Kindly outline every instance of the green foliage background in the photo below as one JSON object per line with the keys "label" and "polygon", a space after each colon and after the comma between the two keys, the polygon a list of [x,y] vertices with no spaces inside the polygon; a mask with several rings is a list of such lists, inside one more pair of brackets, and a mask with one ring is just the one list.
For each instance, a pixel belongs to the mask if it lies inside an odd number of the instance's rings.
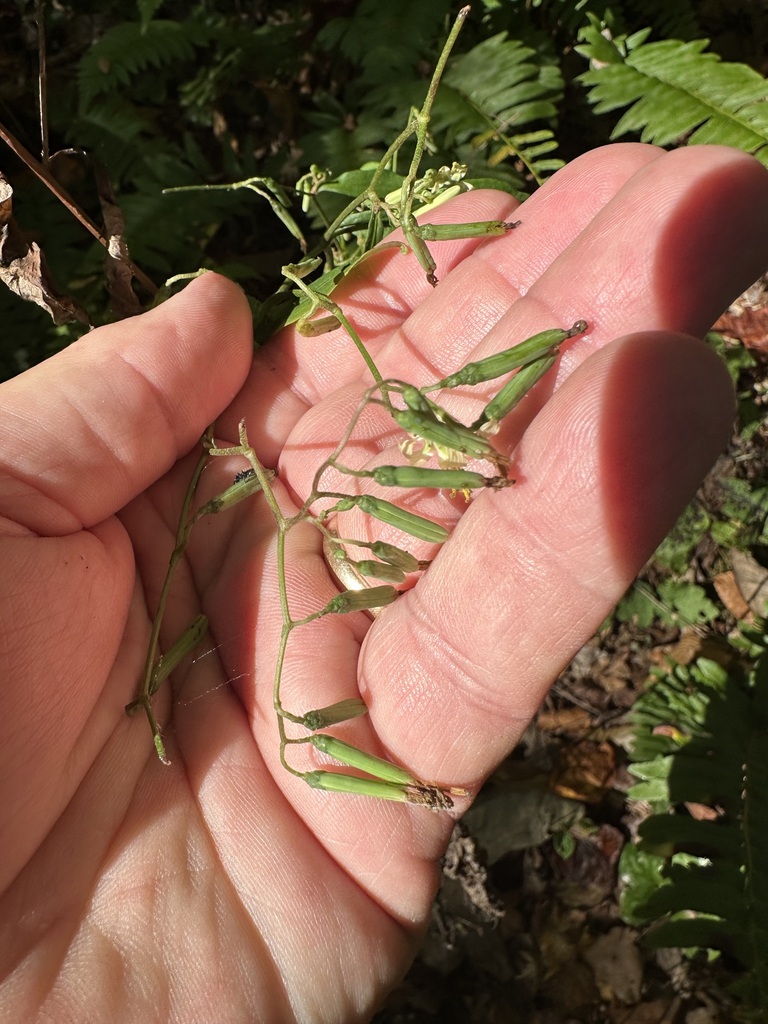
{"label": "green foliage background", "polygon": [[[54,161],[54,174],[95,221],[101,222],[95,183],[85,152],[106,167],[124,216],[131,257],[159,286],[168,276],[213,266],[239,281],[256,303],[275,292],[282,265],[302,256],[297,241],[261,198],[248,191],[162,193],[166,187],[233,182],[255,175],[273,178],[289,192],[313,164],[338,181],[320,195],[326,222],[348,201],[348,173],[380,158],[419,103],[458,5],[444,0],[103,0],[45,5],[50,149],[68,151]],[[666,146],[718,141],[744,149],[768,164],[767,8],[757,0],[519,0],[475,0],[435,105],[426,167],[466,163],[471,177],[495,179],[505,187],[530,193],[565,161],[616,138],[640,139]],[[708,934],[700,943],[736,951],[743,965],[763,963],[768,944],[759,920],[768,909],[763,872],[750,872],[751,852],[766,830],[767,815],[754,825],[763,790],[745,786],[739,757],[704,716],[711,705],[754,748],[756,703],[767,678],[762,646],[748,667],[670,672],[638,708],[640,775],[661,820],[674,800],[710,798],[710,792],[674,796],[674,744],[653,750],[647,722],[672,720],[689,731],[688,756],[705,757],[729,771],[728,824],[735,847],[702,867],[660,856],[657,847],[674,846],[677,822],[662,821],[658,846],[649,853],[627,846],[628,920],[690,911],[683,882],[710,885],[715,868],[728,871],[728,908],[741,911],[730,932],[724,914],[709,931],[728,933],[730,944]],[[759,434],[762,414],[750,389],[755,360],[741,348],[723,350],[739,391],[741,422],[733,461],[754,471],[728,473],[715,501],[694,503],[659,551],[649,580],[620,604],[616,621],[643,626],[677,621],[728,631],[707,577],[725,568],[727,547],[768,552],[768,489]],[[42,246],[61,292],[78,300],[97,324],[111,319],[101,248],[0,140],[0,167],[14,187],[14,214],[23,231]],[[34,154],[41,149],[36,101],[38,60],[34,2],[14,0],[0,9],[0,121]],[[0,381],[32,365],[78,336],[81,326],[54,327],[46,313],[0,287]],[[321,236],[324,216],[303,217],[298,199],[294,211],[311,246]],[[638,880],[644,871],[662,895],[647,898]],[[751,1001],[764,1002],[768,985],[763,969]],[[747,792],[751,831],[745,831],[742,792]],[[680,840],[675,852],[699,849]],[[706,890],[717,903],[717,886]]]}
{"label": "green foliage background", "polygon": [[[205,0],[189,4],[174,0],[87,0],[45,5],[50,150],[83,150],[106,167],[125,217],[127,238],[134,261],[159,285],[170,275],[215,266],[238,280],[258,299],[274,291],[281,265],[298,255],[294,241],[263,202],[249,193],[161,193],[164,187],[239,180],[255,174],[272,177],[289,189],[313,163],[337,175],[380,157],[423,96],[426,82],[458,6],[446,0],[290,0],[282,2]],[[466,162],[473,177],[492,177],[529,192],[562,163],[614,136],[630,133],[664,144],[677,143],[692,131],[763,154],[768,118],[760,101],[767,91],[759,68],[768,34],[768,18],[761,4],[744,0],[675,3],[589,0],[477,0],[462,32],[434,111],[429,165]],[[15,187],[14,213],[23,230],[42,245],[59,289],[85,306],[95,324],[111,318],[99,245],[0,142],[0,166]],[[33,0],[13,0],[0,15],[0,120],[32,153],[40,150],[37,111],[37,35]],[[53,328],[44,312],[1,290],[0,380],[39,360],[77,335],[72,326]],[[95,221],[101,219],[88,160],[73,154],[56,158],[53,171]]]}

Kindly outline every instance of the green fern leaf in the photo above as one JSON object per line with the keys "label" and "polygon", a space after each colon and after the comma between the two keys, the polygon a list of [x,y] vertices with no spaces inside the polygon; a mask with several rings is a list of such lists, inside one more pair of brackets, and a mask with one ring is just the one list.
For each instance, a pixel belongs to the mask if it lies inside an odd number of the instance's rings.
{"label": "green fern leaf", "polygon": [[118,95],[109,95],[95,102],[77,119],[68,128],[68,138],[83,148],[95,154],[107,168],[113,181],[117,182],[134,172],[139,165],[158,152],[168,148],[168,142],[156,134],[149,113]]}
{"label": "green fern leaf", "polygon": [[383,85],[393,85],[401,78],[414,78],[413,70],[425,56],[425,42],[441,39],[444,33],[445,21],[451,10],[451,4],[444,0],[432,0],[428,3],[413,3],[413,0],[357,0],[352,16],[333,18],[318,33],[316,44],[320,49],[338,53],[361,69],[357,83],[367,90]]}
{"label": "green fern leaf", "polygon": [[[642,781],[630,795],[650,795],[659,810],[641,824],[638,856],[625,858],[629,886],[635,865],[643,866],[645,857],[659,872],[657,885],[651,887],[638,875],[642,897],[626,891],[623,900],[635,921],[655,921],[646,939],[654,946],[674,945],[697,946],[728,952],[745,967],[740,989],[747,1003],[764,1013],[768,1011],[768,887],[768,868],[764,855],[768,824],[768,764],[764,755],[765,736],[768,731],[768,653],[762,637],[756,663],[747,671],[736,661],[726,670],[706,658],[687,668],[680,666],[661,674],[636,704],[632,714],[637,726],[634,755],[645,759],[632,770]],[[714,808],[715,816],[701,820],[683,812],[683,805],[693,802]],[[658,725],[666,725],[666,744],[659,745]],[[669,738],[672,731],[680,731],[678,740]],[[664,782],[669,788],[665,801]]]}
{"label": "green fern leaf", "polygon": [[612,139],[630,132],[639,132],[642,141],[665,145],[678,143],[687,136],[690,144],[718,143],[732,146],[753,154],[768,165],[768,81],[746,65],[722,62],[717,54],[705,52],[708,40],[645,42],[647,32],[609,41],[601,33],[601,25],[594,18],[582,34],[583,43],[575,48],[594,65],[579,78],[589,89],[589,99],[598,114],[629,107],[614,128]]}
{"label": "green fern leaf", "polygon": [[155,20],[143,25],[131,22],[116,25],[107,31],[82,58],[79,65],[79,78],[81,109],[86,108],[97,97],[105,92],[112,92],[128,84],[133,76],[151,66],[157,67],[194,58],[195,46],[203,44],[209,38],[205,27],[192,21],[183,23],[165,20]]}
{"label": "green fern leaf", "polygon": [[151,21],[157,11],[163,4],[165,0],[137,0],[137,6],[141,21],[142,28],[145,28],[147,24]]}
{"label": "green fern leaf", "polygon": [[496,148],[485,158],[491,167],[510,157],[522,161],[538,181],[562,163],[548,156],[557,146],[550,129],[520,134],[519,128],[537,121],[552,121],[557,115],[557,104],[562,94],[563,82],[559,67],[541,63],[533,50],[517,40],[508,40],[505,32],[480,42],[468,52],[454,59],[445,75],[433,111],[432,128],[436,135],[441,133],[444,146],[455,148],[471,140],[475,146],[494,142]]}

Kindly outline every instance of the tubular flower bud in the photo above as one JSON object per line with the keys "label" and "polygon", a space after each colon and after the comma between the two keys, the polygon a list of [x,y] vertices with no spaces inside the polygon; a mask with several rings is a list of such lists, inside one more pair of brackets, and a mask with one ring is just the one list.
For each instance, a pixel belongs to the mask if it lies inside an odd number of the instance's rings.
{"label": "tubular flower bud", "polygon": [[381,541],[376,541],[370,545],[372,553],[379,559],[399,568],[406,573],[417,571],[420,567],[419,561],[412,554],[399,548],[394,545]]}
{"label": "tubular flower bud", "polygon": [[368,710],[367,706],[361,698],[350,698],[322,708],[311,710],[304,715],[301,724],[310,731],[330,727],[337,724],[366,714]]}
{"label": "tubular flower bud", "polygon": [[520,222],[506,222],[498,220],[488,221],[446,224],[419,223],[419,232],[422,238],[427,241],[446,240],[481,237],[501,236],[518,226]]}
{"label": "tubular flower bud", "polygon": [[453,490],[468,490],[489,487],[496,488],[507,486],[511,481],[502,477],[487,477],[479,473],[460,469],[452,470],[434,469],[409,466],[379,466],[371,472],[372,478],[381,486],[397,486],[407,488],[423,487],[436,489],[445,488]]}
{"label": "tubular flower bud", "polygon": [[154,694],[162,683],[186,656],[194,650],[206,633],[208,621],[205,615],[200,615],[194,619],[190,625],[165,654],[161,655],[153,670],[150,691],[150,695]]}
{"label": "tubular flower bud", "polygon": [[478,429],[486,424],[497,425],[513,409],[528,392],[549,370],[556,363],[557,355],[543,357],[519,369],[485,408],[478,419],[472,424],[473,428]]}
{"label": "tubular flower bud", "polygon": [[403,768],[376,756],[367,753],[335,737],[325,734],[320,734],[311,736],[310,741],[314,747],[346,765],[357,768],[378,779],[407,785],[420,784],[418,780]]}
{"label": "tubular flower bud", "polygon": [[421,784],[409,785],[389,782],[376,779],[368,779],[337,772],[318,770],[304,774],[305,782],[313,788],[327,791],[342,792],[376,797],[380,799],[417,804],[435,811],[448,810],[454,805],[450,795],[436,787]]}
{"label": "tubular flower bud", "polygon": [[400,584],[404,582],[406,578],[405,572],[401,569],[391,564],[374,560],[362,560],[349,563],[364,577],[370,577],[381,580],[391,584]]}
{"label": "tubular flower bud", "polygon": [[439,448],[449,449],[471,456],[491,461],[498,466],[508,464],[508,459],[495,449],[487,438],[460,424],[442,422],[430,413],[407,410],[393,410],[392,415],[396,422],[408,433],[431,443]]}
{"label": "tubular flower bud", "polygon": [[467,364],[459,370],[422,390],[427,392],[443,388],[451,388],[463,385],[473,385],[497,378],[546,355],[556,354],[558,347],[572,335],[571,331],[562,329],[551,329],[540,333],[504,351]]}
{"label": "tubular flower bud", "polygon": [[313,320],[301,319],[297,322],[296,327],[299,333],[304,337],[314,337],[335,331],[342,325],[339,320],[335,315],[331,315]]}
{"label": "tubular flower bud", "polygon": [[[195,513],[194,522],[210,514],[215,514],[226,510],[244,500],[252,494],[261,490],[261,483],[253,470],[249,469],[238,473],[232,485],[201,506]],[[274,471],[268,471],[271,479],[276,475]]]}
{"label": "tubular flower bud", "polygon": [[358,495],[342,499],[325,513],[347,511],[357,506],[364,512],[417,538],[434,543],[443,543],[449,536],[448,529],[432,521],[402,509],[388,501],[368,495]]}
{"label": "tubular flower bud", "polygon": [[392,603],[401,593],[389,584],[357,590],[346,590],[332,598],[322,610],[320,615],[333,614],[344,614],[352,612],[379,608]]}

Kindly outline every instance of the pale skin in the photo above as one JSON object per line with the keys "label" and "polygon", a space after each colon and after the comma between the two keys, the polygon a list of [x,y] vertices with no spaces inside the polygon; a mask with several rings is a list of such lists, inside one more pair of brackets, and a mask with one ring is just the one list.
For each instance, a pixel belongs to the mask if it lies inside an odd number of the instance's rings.
{"label": "pale skin", "polygon": [[[308,488],[315,464],[331,448],[369,379],[343,331],[311,340],[285,332],[252,357],[248,306],[236,286],[209,274],[151,313],[100,330],[0,388],[0,1020],[68,1022],[333,1022],[366,1020],[408,966],[427,917],[453,818],[418,808],[311,790],[279,767],[271,688],[277,628],[273,529],[261,495],[199,526],[178,577],[162,638],[166,647],[200,610],[209,615],[211,655],[188,665],[155,700],[172,766],[157,761],[146,720],[123,714],[140,676],[149,628],[199,435],[214,418],[221,443],[235,443],[239,418],[264,464],[280,468],[276,492],[285,508]],[[433,220],[520,219],[522,225],[505,238],[434,244],[440,285],[433,291],[411,257],[389,254],[372,261],[337,296],[385,374],[421,384],[543,329],[587,319],[591,330],[571,343],[556,372],[521,406],[497,441],[514,454],[515,487],[477,497],[421,583],[372,623],[362,614],[324,619],[295,634],[286,671],[286,700],[301,711],[362,693],[371,711],[340,734],[445,786],[465,787],[473,793],[515,743],[557,674],[607,615],[691,496],[730,435],[734,403],[726,371],[699,339],[724,308],[768,265],[768,172],[735,150],[700,147],[668,154],[637,144],[589,153],[562,170],[519,211],[509,197],[490,192],[462,197]],[[291,535],[289,581],[297,616],[323,605],[336,590],[311,527]],[[202,478],[204,498],[223,488],[241,464],[223,459]],[[359,462],[380,457],[376,437],[352,448]],[[449,522],[454,504],[442,496],[423,505]]]}

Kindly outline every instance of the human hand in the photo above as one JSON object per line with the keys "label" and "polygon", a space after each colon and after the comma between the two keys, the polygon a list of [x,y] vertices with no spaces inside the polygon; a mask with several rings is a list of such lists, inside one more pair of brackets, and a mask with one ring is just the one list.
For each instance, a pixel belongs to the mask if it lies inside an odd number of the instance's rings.
{"label": "human hand", "polygon": [[[217,417],[217,438],[235,444],[241,417],[262,462],[280,469],[275,491],[286,505],[307,492],[314,467],[336,442],[366,382],[358,355],[342,331],[313,340],[285,331],[252,358],[248,307],[236,287],[210,274],[150,314],[100,329],[0,390],[0,702],[0,1019],[15,1021],[335,1022],[365,1019],[407,966],[428,913],[452,819],[419,808],[312,790],[279,767],[272,698],[273,656],[280,624],[275,581],[274,528],[260,495],[196,527],[169,606],[163,640],[167,647],[200,610],[208,614],[216,652],[195,662],[155,698],[172,766],[159,764],[145,723],[123,715],[140,674],[153,612],[195,455],[186,455],[209,421]],[[372,624],[361,614],[325,617],[292,638],[285,683],[293,702],[309,709],[361,692],[371,711],[348,728],[356,743],[408,766],[417,776],[474,791],[515,743],[554,678],[609,612],[676,518],[730,434],[733,404],[726,372],[714,355],[696,339],[768,263],[768,176],[758,163],[735,151],[700,146],[667,154],[650,147],[617,145],[589,153],[566,167],[514,214],[522,225],[504,239],[435,244],[440,286],[433,292],[411,257],[386,255],[366,261],[335,295],[385,374],[419,384],[545,328],[586,318],[591,330],[568,346],[557,368],[515,412],[501,437],[514,453],[515,487],[475,498],[423,579]],[[320,608],[336,589],[323,561],[316,530],[293,531],[287,584],[299,610]],[[515,203],[500,193],[471,193],[440,209],[434,220],[509,219]],[[203,476],[204,497],[217,492],[233,473],[223,460]],[[374,452],[376,438],[356,449],[362,459]]]}

